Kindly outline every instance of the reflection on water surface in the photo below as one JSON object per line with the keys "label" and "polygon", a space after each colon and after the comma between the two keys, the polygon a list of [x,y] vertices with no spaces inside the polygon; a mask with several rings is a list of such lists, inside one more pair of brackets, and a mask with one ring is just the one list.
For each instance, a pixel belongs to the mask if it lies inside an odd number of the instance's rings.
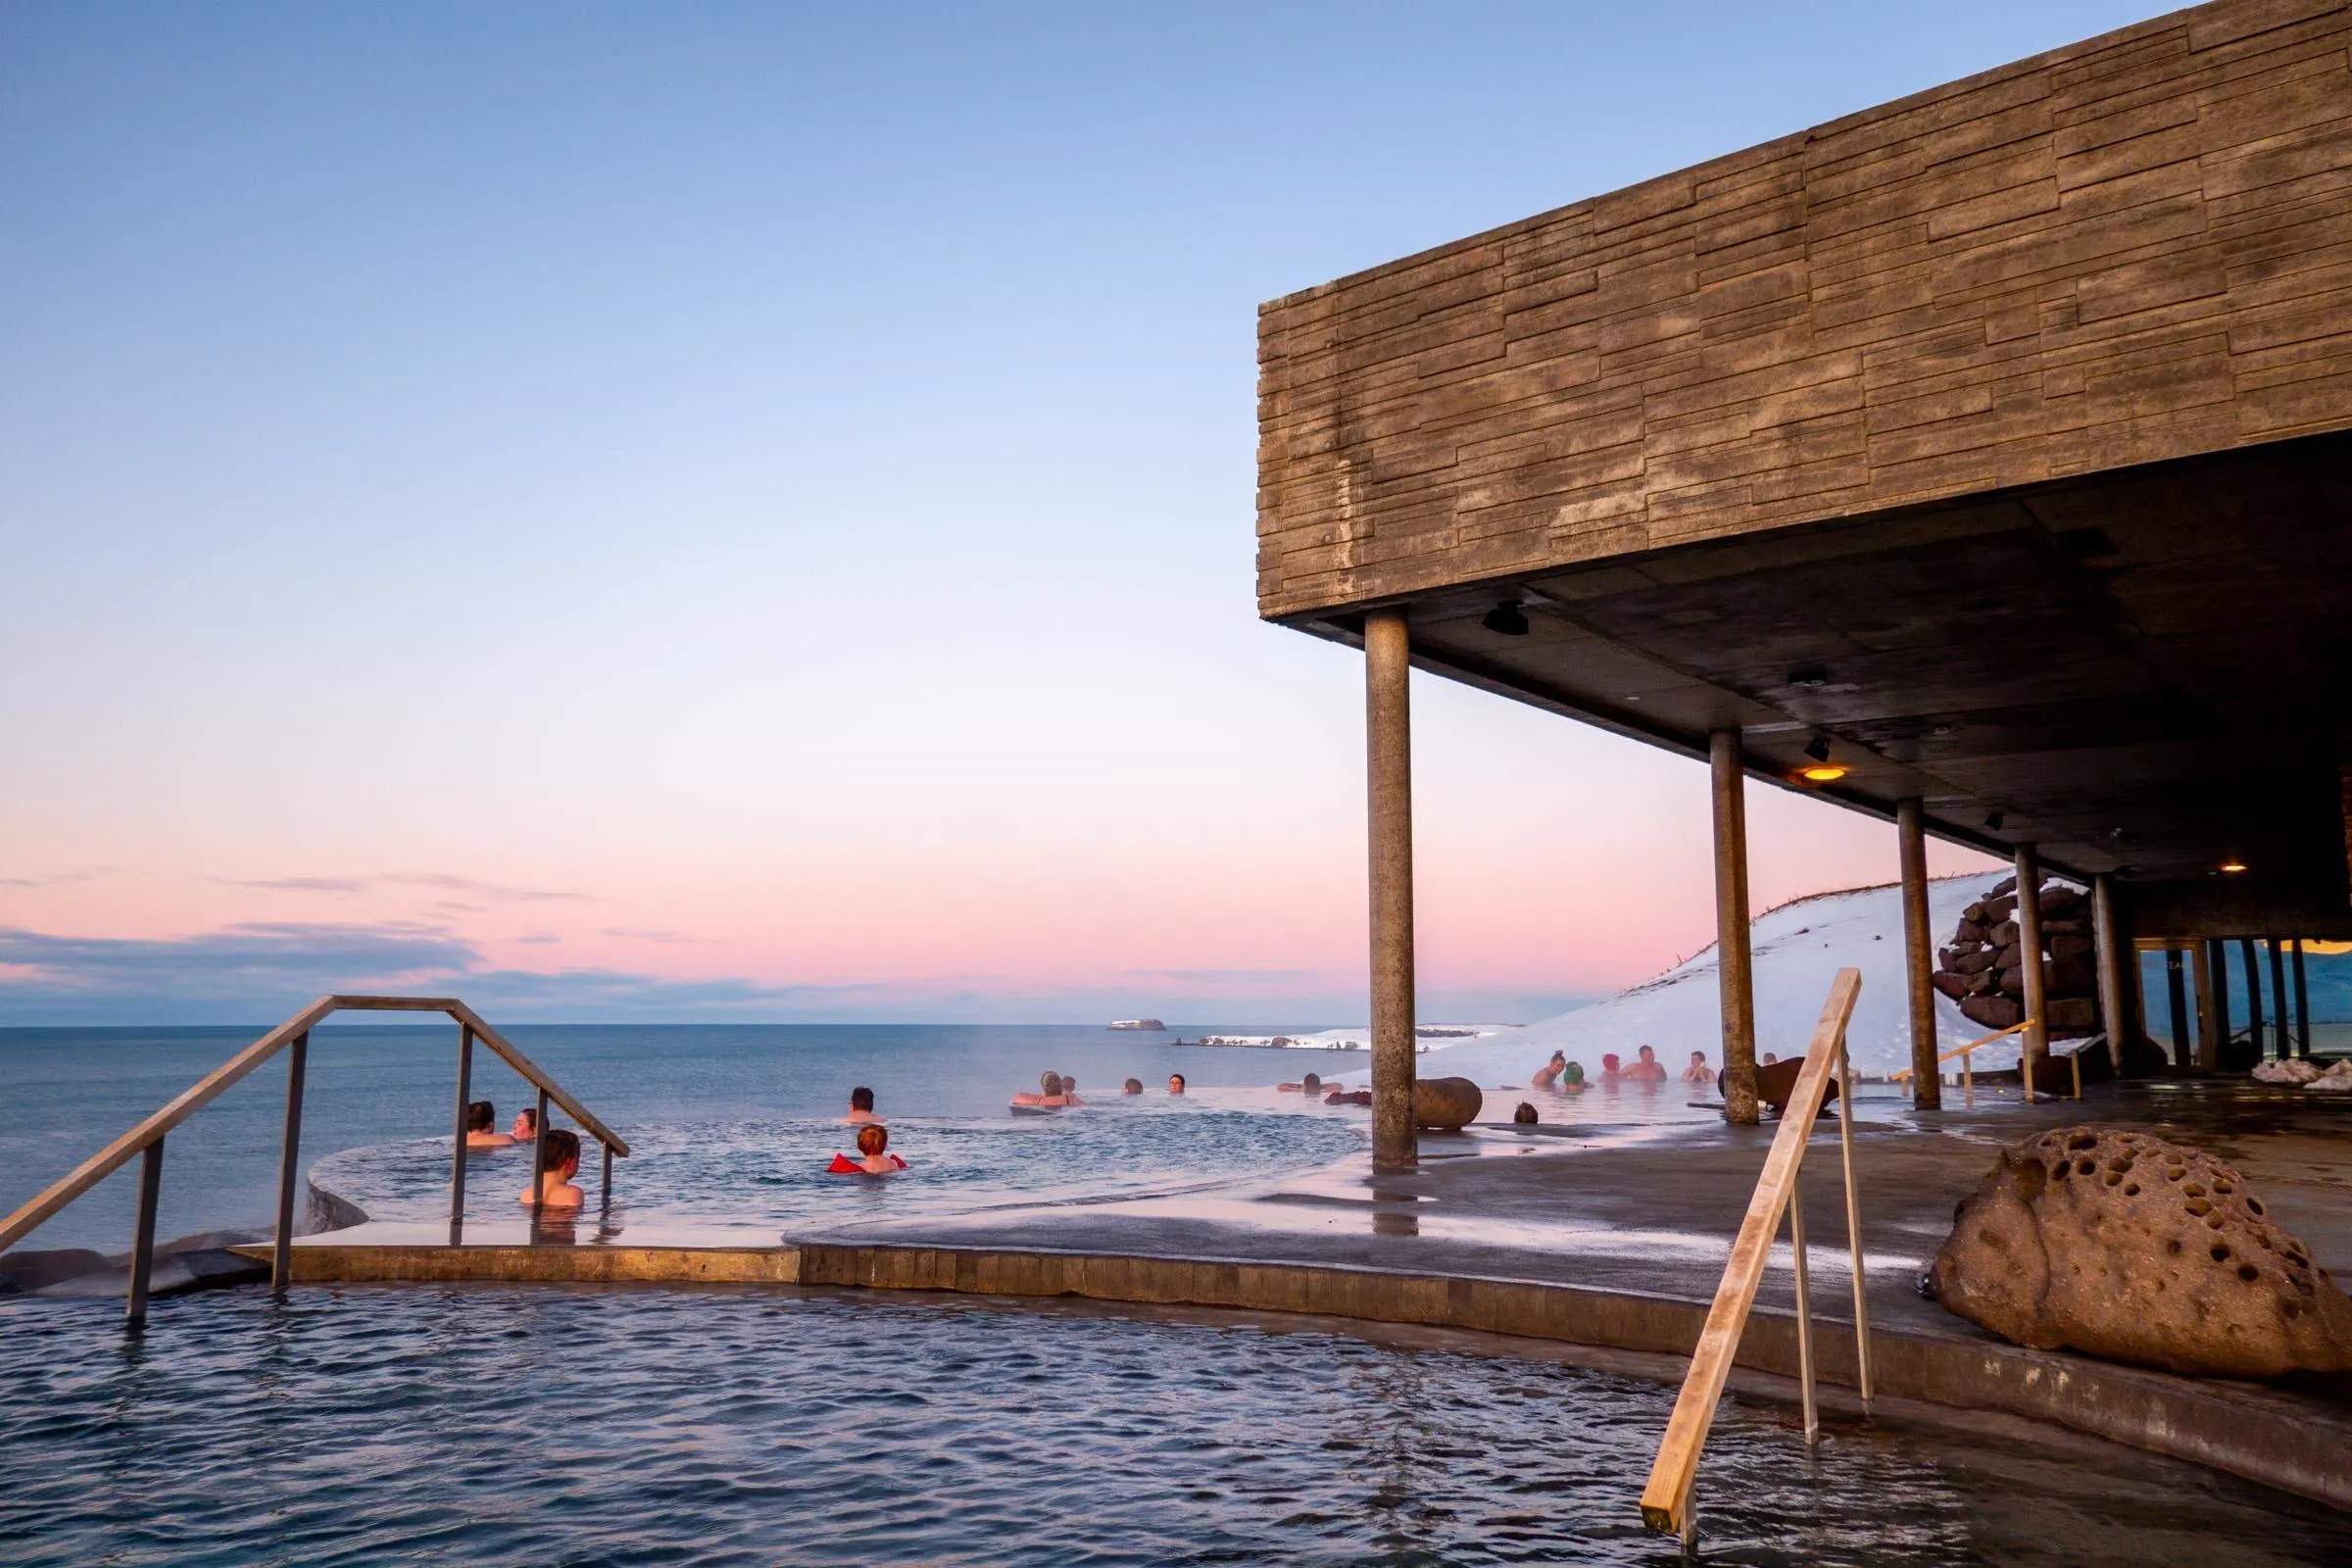
{"label": "reflection on water surface", "polygon": [[[124,1343],[116,1309],[0,1301],[0,1542],[24,1564],[756,1563],[1036,1564],[1673,1562],[1674,1548],[1640,1532],[1634,1500],[1673,1397],[1664,1386],[1544,1362],[1379,1348],[1342,1335],[790,1291],[593,1291],[411,1287],[301,1291],[281,1308],[256,1291],[160,1301],[144,1343]],[[2271,1564],[2352,1560],[2352,1523],[2190,1468],[2062,1438],[2030,1449],[1893,1430],[1834,1428],[1816,1464],[1785,1410],[1730,1403],[1717,1425],[1701,1499],[1709,1561],[1772,1564]]]}

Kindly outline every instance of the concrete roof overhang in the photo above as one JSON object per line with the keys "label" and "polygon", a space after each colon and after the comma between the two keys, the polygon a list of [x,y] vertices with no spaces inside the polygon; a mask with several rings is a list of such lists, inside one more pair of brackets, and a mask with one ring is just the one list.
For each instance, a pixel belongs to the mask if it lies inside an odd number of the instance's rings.
{"label": "concrete roof overhang", "polygon": [[[1887,816],[1900,797],[1920,797],[1931,833],[1998,853],[2032,841],[2050,864],[2078,875],[2113,870],[2151,894],[2163,883],[2204,910],[2190,925],[2310,934],[2347,924],[2343,748],[2352,675],[2352,433],[2330,433],[2074,477],[1953,500],[1452,585],[1403,598],[1419,667],[1651,742],[1703,756],[1711,730],[1739,727],[1754,776]],[[1365,603],[1282,619],[1313,634],[1358,643]],[[1816,738],[1852,772],[1826,787],[1796,777]],[[1522,604],[1530,631],[1506,636],[1481,622],[1504,599]]]}

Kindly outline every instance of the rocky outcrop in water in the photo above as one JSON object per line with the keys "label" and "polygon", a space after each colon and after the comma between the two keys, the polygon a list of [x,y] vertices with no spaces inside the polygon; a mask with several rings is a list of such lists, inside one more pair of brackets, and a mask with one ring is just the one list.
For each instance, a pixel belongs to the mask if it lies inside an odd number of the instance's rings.
{"label": "rocky outcrop in water", "polygon": [[1417,1080],[1413,1087],[1413,1111],[1416,1128],[1456,1131],[1475,1119],[1483,1103],[1483,1093],[1474,1081],[1463,1077],[1448,1076]]}
{"label": "rocky outcrop in water", "polygon": [[2065,1348],[2181,1373],[2257,1378],[2352,1369],[2352,1304],[2297,1239],[2280,1228],[2238,1172],[2206,1153],[2142,1133],[2077,1125],[2008,1147],[1980,1189],[1957,1207],[1954,1229],[1933,1262],[1929,1283],[1943,1306],[2015,1343],[2036,1348]]}
{"label": "rocky outcrop in water", "polygon": [[[1964,911],[1947,946],[1941,949],[1932,984],[1957,1004],[1964,1014],[1990,1030],[2006,1029],[2024,1020],[2023,960],[2014,878],[2008,878]],[[2063,1038],[2091,1034],[2099,1027],[2089,904],[2082,891],[2054,881],[2044,883],[2039,894],[2047,1036]]]}

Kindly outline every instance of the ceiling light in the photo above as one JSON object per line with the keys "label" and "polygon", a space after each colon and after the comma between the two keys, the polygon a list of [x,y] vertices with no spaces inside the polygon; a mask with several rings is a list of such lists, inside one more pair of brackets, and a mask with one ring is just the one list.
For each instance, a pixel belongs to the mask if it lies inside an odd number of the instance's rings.
{"label": "ceiling light", "polygon": [[1506,636],[1526,636],[1530,630],[1530,622],[1514,601],[1504,601],[1496,604],[1482,619],[1482,625],[1490,631]]}
{"label": "ceiling light", "polygon": [[2226,874],[2235,874],[2244,872],[2248,867],[2242,860],[2232,858],[2224,861],[2219,867],[2220,871]]}
{"label": "ceiling light", "polygon": [[1827,763],[1830,760],[1830,747],[1826,737],[1817,736],[1804,748],[1804,756],[1818,762]]}
{"label": "ceiling light", "polygon": [[1800,776],[1811,782],[1820,783],[1834,782],[1846,776],[1850,770],[1842,765],[1825,762],[1810,764],[1800,769]]}

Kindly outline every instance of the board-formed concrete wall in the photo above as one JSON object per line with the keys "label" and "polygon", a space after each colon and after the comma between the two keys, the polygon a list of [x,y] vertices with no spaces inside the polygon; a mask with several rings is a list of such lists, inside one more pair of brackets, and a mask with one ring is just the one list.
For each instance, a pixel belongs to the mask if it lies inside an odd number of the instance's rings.
{"label": "board-formed concrete wall", "polygon": [[1260,310],[1259,594],[1261,614],[1276,618],[1611,556],[2352,425],[2352,8],[2338,0],[2219,0],[1272,302]]}

